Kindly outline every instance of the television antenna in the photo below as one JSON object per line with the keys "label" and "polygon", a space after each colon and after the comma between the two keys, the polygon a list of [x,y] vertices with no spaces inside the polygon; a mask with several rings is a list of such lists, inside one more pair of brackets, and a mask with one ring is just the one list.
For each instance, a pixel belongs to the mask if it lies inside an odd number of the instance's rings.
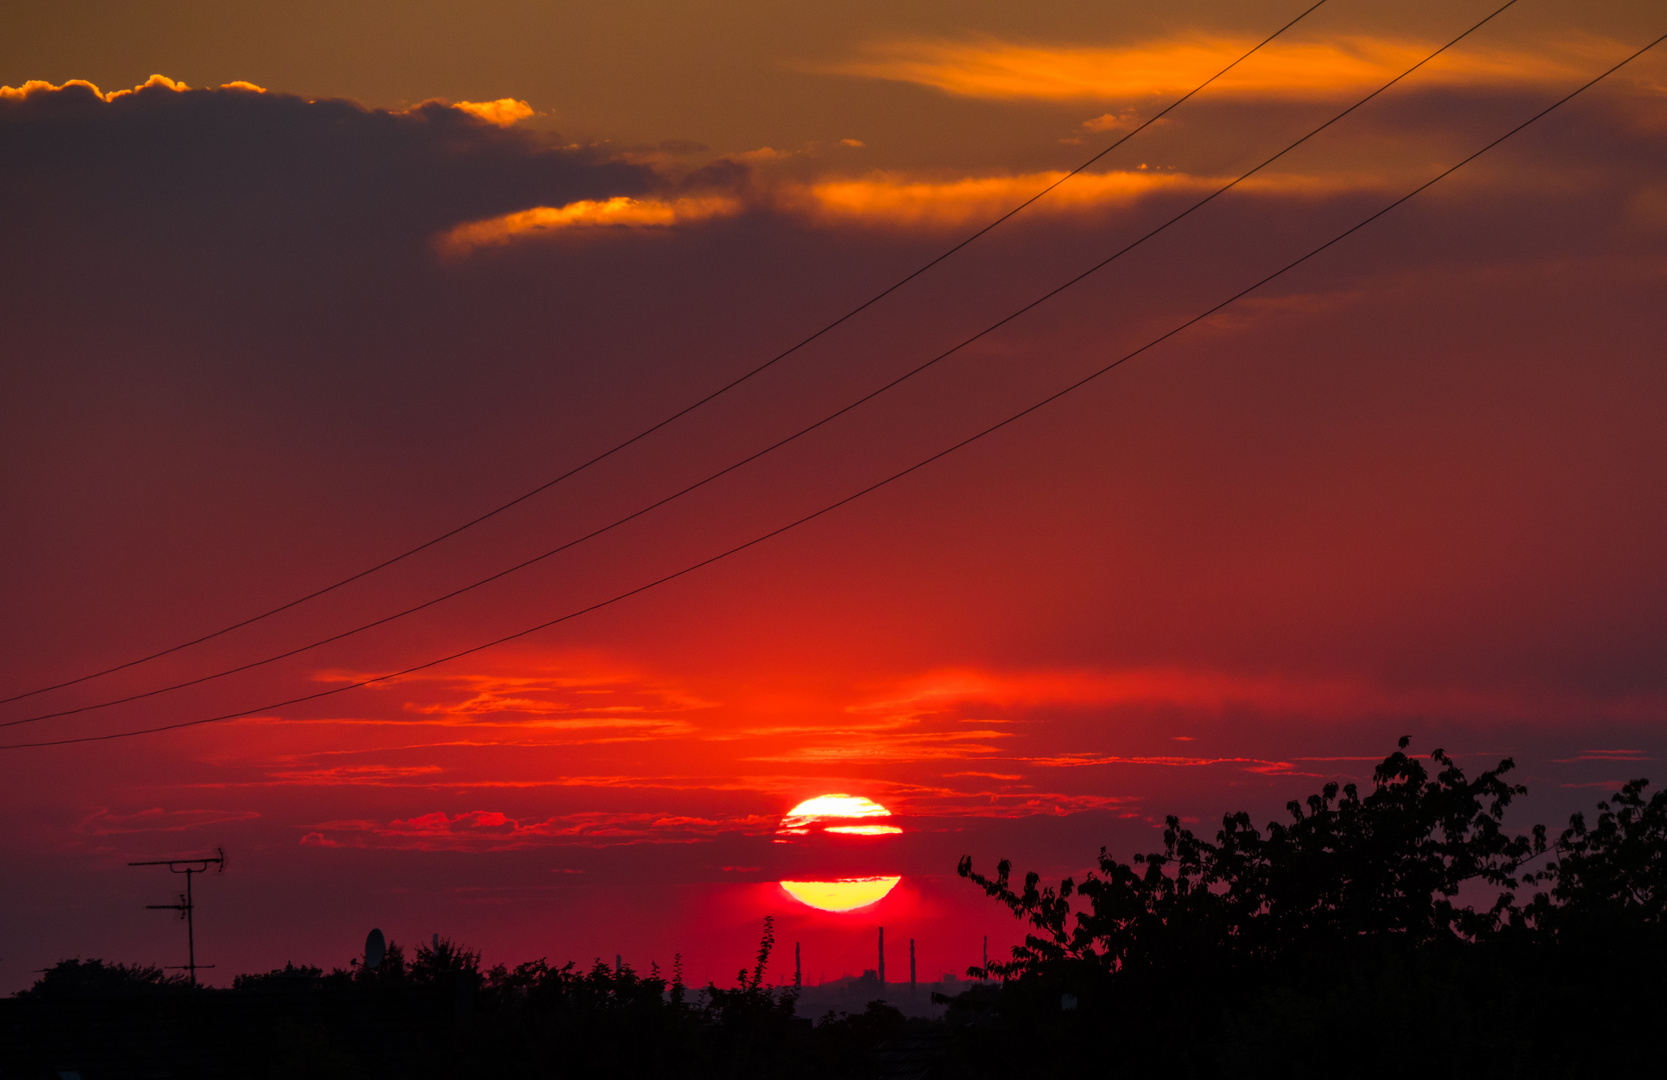
{"label": "television antenna", "polygon": [[146,905],[147,910],[175,910],[181,912],[181,918],[188,923],[188,964],[181,966],[172,966],[168,970],[187,970],[192,988],[197,986],[196,972],[199,967],[211,968],[215,965],[198,965],[195,960],[194,943],[194,904],[192,886],[193,875],[205,873],[212,864],[220,872],[224,872],[226,860],[223,849],[218,847],[216,856],[168,860],[141,861],[127,863],[131,867],[154,866],[167,866],[172,873],[186,875],[186,889],[179,897],[179,902],[174,904]]}

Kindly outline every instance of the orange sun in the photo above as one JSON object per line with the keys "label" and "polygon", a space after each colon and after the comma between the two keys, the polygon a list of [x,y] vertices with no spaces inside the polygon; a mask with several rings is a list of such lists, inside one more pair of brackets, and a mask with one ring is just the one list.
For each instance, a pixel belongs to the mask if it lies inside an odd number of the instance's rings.
{"label": "orange sun", "polygon": [[868,906],[884,898],[901,880],[901,876],[875,876],[873,877],[840,879],[833,881],[780,881],[782,889],[799,901],[811,907],[830,912],[845,912]]}
{"label": "orange sun", "polygon": [[[887,808],[865,797],[834,793],[815,797],[801,802],[785,815],[777,830],[778,843],[792,843],[794,838],[822,834],[843,837],[875,838],[901,834],[903,828],[878,820],[892,817]],[[793,898],[811,907],[830,912],[845,912],[868,906],[884,898],[902,879],[896,875],[871,874],[865,876],[816,881],[783,880],[778,884]]]}
{"label": "orange sun", "polygon": [[805,835],[816,829],[828,833],[852,835],[884,835],[899,834],[903,831],[898,826],[868,822],[857,824],[847,823],[856,820],[892,816],[887,808],[864,797],[841,794],[828,794],[806,800],[793,808],[783,819],[777,831],[777,835]]}

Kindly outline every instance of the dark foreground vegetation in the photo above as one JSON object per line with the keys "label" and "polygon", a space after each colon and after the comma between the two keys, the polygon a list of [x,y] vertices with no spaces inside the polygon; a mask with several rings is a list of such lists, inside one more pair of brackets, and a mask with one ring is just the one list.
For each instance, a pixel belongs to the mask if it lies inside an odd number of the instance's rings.
{"label": "dark foreground vegetation", "polygon": [[238,978],[231,990],[194,990],[156,969],[66,960],[0,1008],[0,1077],[293,1077],[1018,1077],[1113,1075],[1183,1077],[1614,1077],[1662,1074],[1667,1065],[1667,798],[1635,780],[1552,839],[1543,828],[1512,836],[1501,825],[1507,806],[1525,790],[1505,781],[1509,760],[1471,780],[1438,750],[1427,768],[1398,750],[1377,767],[1370,792],[1332,785],[1289,809],[1290,819],[1258,831],[1244,813],[1227,815],[1212,841],[1168,821],[1163,849],[1121,863],[1102,850],[1095,871],[1044,889],[1034,873],[1015,886],[1006,861],[985,876],[964,858],[959,872],[1030,925],[1026,943],[947,1006],[944,1022],[909,1021],[884,1003],[812,1023],[794,1016],[794,992],[764,985],[772,934],[733,988],[685,988],[679,973],[533,963],[482,970],[477,955],[440,938],[407,956],[395,945],[377,970],[293,968]]}

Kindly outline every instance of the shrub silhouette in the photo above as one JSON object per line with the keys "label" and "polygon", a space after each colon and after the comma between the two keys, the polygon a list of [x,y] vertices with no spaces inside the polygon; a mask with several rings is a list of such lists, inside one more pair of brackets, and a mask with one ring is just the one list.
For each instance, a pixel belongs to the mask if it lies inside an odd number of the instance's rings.
{"label": "shrub silhouette", "polygon": [[448,938],[434,934],[430,944],[419,946],[405,979],[415,985],[440,985],[456,988],[477,988],[484,982],[479,966],[480,954],[463,947]]}
{"label": "shrub silhouette", "polygon": [[189,988],[189,979],[183,974],[169,974],[159,967],[139,965],[107,964],[101,959],[65,959],[45,971],[30,989],[19,992],[18,997],[38,999],[114,995],[154,994],[160,992],[186,992]]}
{"label": "shrub silhouette", "polygon": [[[321,968],[286,962],[284,968],[256,974],[241,974],[234,977],[232,987],[236,991],[274,990],[282,991],[311,990],[322,986],[326,978]],[[339,970],[335,973],[339,976],[346,974]]]}

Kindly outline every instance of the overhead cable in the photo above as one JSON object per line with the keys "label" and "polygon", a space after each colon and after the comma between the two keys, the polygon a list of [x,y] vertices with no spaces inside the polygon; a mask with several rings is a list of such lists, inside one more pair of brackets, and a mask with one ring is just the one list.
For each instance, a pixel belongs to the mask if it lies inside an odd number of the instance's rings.
{"label": "overhead cable", "polygon": [[487,521],[597,465],[744,384],[878,303],[1024,210],[1094,164],[1230,72],[1327,2],[1318,0],[1219,71],[1061,177],[891,285],[771,358],[637,433],[526,492],[443,533],[373,565],[283,604],[194,638],[129,661],[46,686],[1,698],[2,705],[126,670],[215,639],[307,603],[403,561]]}
{"label": "overhead cable", "polygon": [[34,748],[116,740],[238,719],[328,697],[412,674],[508,643],[615,604],[740,553],[815,520],[887,486],[998,431],[1080,389],[1314,258],[1485,154],[1666,40],[1666,33],[1520,123],[1460,161],[1310,251],[1132,351],[1004,419],[929,456],[816,511],[731,548],[612,597],[490,641],[393,672],[240,711],[145,728],[29,743],[0,744],[0,750]]}
{"label": "overhead cable", "polygon": [[0,723],[4,728],[75,715],[141,700],[259,668],[313,650],[406,617],[502,579],[613,530],[696,491],[808,435],[913,378],[1070,289],[1247,180],[1399,83],[1518,2],[1507,0],[1503,5],[1427,56],[1272,155],[1080,273],[1045,292],[991,324],[886,383],[817,420],[695,482],[590,532],[466,585],[397,612],[323,638],[258,659],[201,676],[125,696]]}

